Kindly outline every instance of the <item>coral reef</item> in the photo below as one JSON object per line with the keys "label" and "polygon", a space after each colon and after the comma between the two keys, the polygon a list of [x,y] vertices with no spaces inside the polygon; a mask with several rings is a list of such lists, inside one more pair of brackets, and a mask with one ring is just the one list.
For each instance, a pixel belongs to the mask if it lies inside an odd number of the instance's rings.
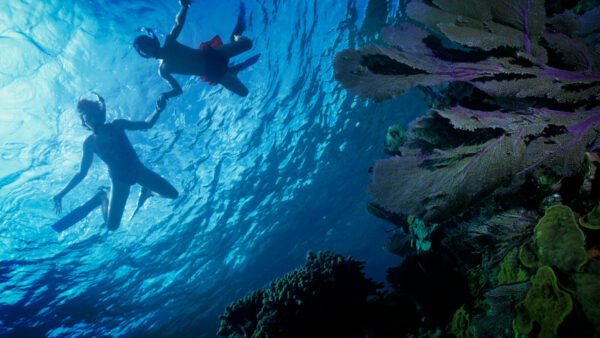
{"label": "coral reef", "polygon": [[600,230],[600,202],[595,208],[583,217],[579,219],[579,224],[583,227],[590,229],[596,230]]}
{"label": "coral reef", "polygon": [[513,250],[529,239],[539,216],[534,212],[519,208],[507,210],[490,216],[487,215],[496,211],[495,209],[485,213],[484,217],[477,217],[473,220],[449,226],[445,229],[446,237],[442,240],[446,246],[452,249],[453,253],[461,258],[466,263],[470,265],[476,265],[486,274],[491,274],[495,267],[503,261],[509,254]]}
{"label": "coral reef", "polygon": [[[334,61],[334,77],[347,91],[362,98],[380,101],[396,97],[415,87],[423,91],[430,109],[427,115],[413,121],[404,134],[390,127],[385,152],[392,157],[378,161],[371,170],[373,181],[366,191],[376,200],[368,205],[369,212],[399,227],[386,247],[389,251],[407,258],[401,266],[389,270],[388,279],[397,294],[410,295],[423,317],[421,332],[443,331],[458,336],[512,336],[516,333],[532,336],[560,336],[562,330],[584,336],[599,336],[598,280],[596,271],[600,248],[600,177],[597,173],[600,144],[600,10],[588,1],[499,0],[493,1],[412,0],[406,6],[406,21],[382,30],[381,37],[388,46],[369,46],[339,52]],[[434,291],[445,287],[430,281],[441,279],[453,281],[452,290],[467,290],[467,296]],[[428,240],[421,224],[437,224],[428,252]],[[448,299],[452,307],[435,308],[433,300]],[[406,245],[410,237],[423,240],[422,246]],[[446,267],[452,264],[466,268],[466,273]]]}
{"label": "coral reef", "polygon": [[597,334],[600,333],[600,261],[591,261],[584,272],[577,273],[574,277],[576,288],[576,297],[579,303],[581,304],[583,311],[590,322],[594,327]]}
{"label": "coral reef", "polygon": [[475,328],[470,325],[470,321],[469,314],[465,310],[463,305],[455,313],[451,324],[450,331],[455,337],[460,338],[471,338],[475,337]]}
{"label": "coral reef", "polygon": [[498,284],[509,284],[523,282],[529,279],[526,273],[520,266],[517,257],[518,250],[515,247],[505,258],[500,265],[500,268],[497,277]]}
{"label": "coral reef", "polygon": [[256,291],[229,306],[221,317],[221,324],[218,335],[222,336],[263,337],[302,337],[317,336],[338,337],[361,336],[361,331],[369,326],[366,322],[369,317],[369,309],[368,296],[377,296],[377,290],[383,286],[365,277],[362,271],[363,263],[358,261],[328,252],[313,253],[309,251],[307,255],[307,262],[302,266],[271,283],[268,289]]}
{"label": "coral reef", "polygon": [[431,222],[442,221],[458,214],[470,206],[492,195],[516,191],[525,184],[529,176],[571,176],[579,170],[583,162],[581,154],[597,146],[597,129],[600,125],[600,58],[593,44],[598,33],[590,27],[596,11],[589,12],[580,17],[570,13],[550,18],[545,16],[543,1],[497,1],[493,2],[437,0],[429,2],[415,0],[407,4],[407,13],[410,18],[425,25],[429,31],[408,22],[382,30],[382,37],[392,47],[366,46],[358,50],[346,50],[339,53],[334,60],[335,78],[348,91],[362,97],[383,100],[398,96],[416,86],[429,87],[451,83],[461,84],[457,91],[471,94],[455,100],[440,99],[428,115],[413,122],[408,132],[408,138],[398,150],[399,156],[377,162],[373,172],[373,182],[367,190],[383,208],[393,213],[406,214]]}
{"label": "coral reef", "polygon": [[474,316],[471,323],[476,329],[477,337],[509,337],[514,336],[512,329],[512,324],[517,314],[515,309],[517,304],[524,300],[531,285],[530,281],[516,284],[501,285],[486,291],[483,296],[484,301],[490,308],[486,311],[482,311]]}
{"label": "coral reef", "polygon": [[534,328],[534,323],[538,323],[540,331],[539,337],[556,337],[558,327],[573,308],[573,303],[571,298],[568,293],[560,289],[557,283],[557,278],[552,269],[548,266],[543,266],[538,269],[536,274],[532,279],[532,286],[527,295],[526,299],[517,305],[517,309],[516,328],[519,333],[525,335],[530,334]]}
{"label": "coral reef", "polygon": [[[584,236],[570,207],[565,205],[555,205],[546,209],[544,214],[534,227],[527,225],[524,229],[529,229],[528,238],[523,237],[521,232],[499,246],[513,248],[500,263],[484,259],[479,263],[463,259],[468,255],[463,250],[469,247],[478,247],[472,241],[481,237],[467,237],[465,242],[471,244],[461,246],[452,241],[446,241],[457,255],[470,265],[474,271],[481,271],[479,285],[483,292],[483,299],[480,291],[472,293],[476,298],[475,303],[482,300],[491,308],[487,310],[473,309],[471,323],[478,335],[489,336],[508,336],[512,334],[506,330],[513,318],[517,319],[515,328],[519,334],[544,337],[549,336],[563,336],[566,332],[578,336],[598,336],[600,332],[598,324],[600,285],[600,262],[594,254],[600,240],[595,237],[597,230],[587,230],[588,236]],[[494,243],[494,233],[484,235],[489,242]],[[501,214],[491,219],[505,219],[506,214]],[[498,284],[491,276],[495,272]],[[583,182],[579,190],[585,191]],[[502,238],[496,234],[495,242]],[[573,308],[578,309],[568,316]],[[559,326],[565,331],[560,334]],[[517,248],[520,244],[517,260]],[[511,229],[503,226],[503,230]],[[531,283],[526,282],[531,277]]]}
{"label": "coral reef", "polygon": [[549,265],[557,268],[563,271],[577,271],[586,262],[585,239],[583,233],[576,224],[572,211],[568,206],[557,205],[552,207],[547,210],[544,216],[538,223],[534,229],[534,241],[537,248],[537,255],[542,265]]}

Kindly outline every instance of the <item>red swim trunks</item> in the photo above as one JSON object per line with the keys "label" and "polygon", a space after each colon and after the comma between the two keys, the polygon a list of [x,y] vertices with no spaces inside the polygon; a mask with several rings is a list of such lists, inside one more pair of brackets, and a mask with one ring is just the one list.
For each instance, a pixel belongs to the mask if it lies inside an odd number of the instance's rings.
{"label": "red swim trunks", "polygon": [[229,60],[224,54],[215,49],[223,45],[222,40],[219,35],[215,35],[211,40],[201,43],[199,49],[204,52],[206,60],[206,70],[204,75],[200,77],[202,81],[207,82],[212,86],[216,85],[222,77],[227,71]]}

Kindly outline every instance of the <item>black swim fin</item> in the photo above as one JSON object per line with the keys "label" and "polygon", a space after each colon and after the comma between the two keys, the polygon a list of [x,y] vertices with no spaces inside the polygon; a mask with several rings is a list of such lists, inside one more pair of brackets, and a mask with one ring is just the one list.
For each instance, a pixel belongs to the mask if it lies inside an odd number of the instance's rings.
{"label": "black swim fin", "polygon": [[241,63],[229,67],[229,70],[236,74],[241,71],[247,68],[256,63],[259,59],[261,55],[262,54],[257,54],[244,61]]}
{"label": "black swim fin", "polygon": [[76,208],[51,226],[55,231],[60,232],[64,231],[78,222],[84,218],[96,208],[102,205],[103,199],[106,199],[106,191],[101,190],[88,201],[82,205]]}
{"label": "black swim fin", "polygon": [[142,187],[142,188],[139,195],[138,202],[136,208],[133,213],[129,219],[129,221],[131,221],[137,213],[141,207],[145,204],[145,202],[152,194],[150,190],[144,187]]}
{"label": "black swim fin", "polygon": [[235,36],[241,36],[245,30],[246,28],[246,24],[245,17],[246,13],[245,6],[243,2],[240,2],[240,5],[239,12],[236,25],[230,37],[230,42],[235,42]]}

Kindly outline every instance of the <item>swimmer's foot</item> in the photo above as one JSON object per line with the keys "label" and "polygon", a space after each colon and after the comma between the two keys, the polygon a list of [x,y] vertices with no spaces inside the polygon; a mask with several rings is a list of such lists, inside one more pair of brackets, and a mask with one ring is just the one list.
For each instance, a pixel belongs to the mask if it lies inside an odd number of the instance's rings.
{"label": "swimmer's foot", "polygon": [[238,41],[241,37],[246,28],[245,15],[245,6],[243,2],[241,2],[238,16],[236,25],[230,37],[230,42],[234,42]]}
{"label": "swimmer's foot", "polygon": [[109,187],[105,186],[101,186],[98,190],[96,196],[99,196],[101,201],[101,209],[103,217],[106,223],[106,221],[108,216],[108,212],[109,200],[107,193],[109,191]]}

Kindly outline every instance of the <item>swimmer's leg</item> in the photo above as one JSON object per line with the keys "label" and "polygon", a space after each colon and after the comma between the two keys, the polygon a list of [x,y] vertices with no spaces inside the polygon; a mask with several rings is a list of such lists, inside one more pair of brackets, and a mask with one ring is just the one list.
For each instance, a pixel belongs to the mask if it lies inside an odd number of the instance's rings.
{"label": "swimmer's leg", "polygon": [[248,37],[240,36],[235,42],[229,43],[219,47],[214,48],[224,54],[227,58],[231,58],[244,52],[252,48],[252,42]]}
{"label": "swimmer's leg", "polygon": [[139,169],[137,183],[157,194],[165,198],[174,199],[178,197],[178,193],[176,189],[167,181],[156,173],[141,165]]}
{"label": "swimmer's leg", "polygon": [[228,71],[221,79],[218,83],[230,91],[240,96],[244,97],[248,95],[248,90],[245,86],[237,77],[235,73]]}
{"label": "swimmer's leg", "polygon": [[243,62],[229,67],[228,70],[234,74],[236,74],[245,69],[249,67],[255,63],[259,60],[261,54],[258,54],[251,57]]}
{"label": "swimmer's leg", "polygon": [[82,205],[78,207],[73,210],[68,214],[52,225],[53,229],[58,232],[61,232],[69,228],[77,223],[88,215],[99,206],[102,206],[103,215],[106,222],[106,211],[105,211],[108,199],[105,191],[101,188],[96,195]]}
{"label": "swimmer's leg", "polygon": [[129,194],[130,187],[131,186],[127,184],[118,180],[113,179],[112,181],[109,201],[108,204],[108,213],[106,223],[108,230],[115,230],[119,227],[122,217],[125,205]]}

